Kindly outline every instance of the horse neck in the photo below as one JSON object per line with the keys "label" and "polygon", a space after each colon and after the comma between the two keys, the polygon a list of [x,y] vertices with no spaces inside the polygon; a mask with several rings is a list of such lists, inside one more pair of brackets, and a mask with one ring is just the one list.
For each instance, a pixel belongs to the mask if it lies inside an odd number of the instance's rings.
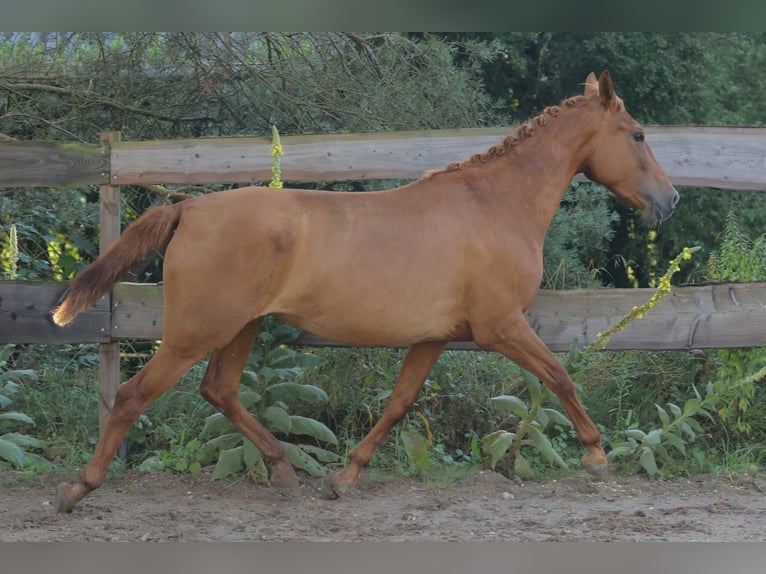
{"label": "horse neck", "polygon": [[579,172],[590,151],[589,141],[595,135],[593,107],[585,105],[565,112],[558,117],[550,118],[546,126],[536,126],[535,133],[520,143],[516,149],[499,158],[498,165],[493,167],[492,171],[498,180],[485,188],[495,195],[495,203],[503,212],[516,214],[516,220],[530,223],[529,232],[538,235],[541,242],[575,174]]}

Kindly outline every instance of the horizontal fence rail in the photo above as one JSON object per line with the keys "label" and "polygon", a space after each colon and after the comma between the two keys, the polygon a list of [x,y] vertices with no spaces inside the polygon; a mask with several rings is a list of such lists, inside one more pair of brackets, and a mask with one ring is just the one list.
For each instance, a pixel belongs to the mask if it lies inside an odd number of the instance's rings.
{"label": "horizontal fence rail", "polygon": [[[766,282],[726,283],[697,286],[676,287],[643,318],[635,320],[622,332],[614,333],[607,346],[607,350],[680,350],[763,346],[766,335]],[[60,283],[0,282],[0,343],[46,343],[103,342],[115,339],[157,340],[162,338],[163,287],[158,284],[119,283],[114,287],[110,311],[107,296],[95,308],[81,314],[70,326],[58,328],[50,320],[50,312],[64,291]],[[612,289],[604,288],[566,291],[541,290],[526,315],[528,321],[544,342],[554,351],[567,351],[575,338],[582,347],[617,322],[636,305],[644,304],[655,290],[649,289]],[[339,344],[304,333],[294,344],[314,346],[331,346]],[[474,343],[453,343],[448,348],[470,350],[478,349]]]}
{"label": "horizontal fence rail", "polygon": [[[0,141],[0,186],[41,186],[60,187],[89,184],[186,184],[263,182],[271,179],[271,139],[263,137],[211,138],[131,142],[115,142],[110,146],[44,142]],[[497,143],[513,129],[509,127],[363,134],[339,134],[283,137],[282,180],[289,182],[330,181],[371,179],[407,179],[420,177],[427,170],[442,168],[454,161],[460,161]],[[657,126],[647,128],[647,137],[658,160],[675,185],[725,188],[732,190],[766,190],[766,128],[723,127]]]}

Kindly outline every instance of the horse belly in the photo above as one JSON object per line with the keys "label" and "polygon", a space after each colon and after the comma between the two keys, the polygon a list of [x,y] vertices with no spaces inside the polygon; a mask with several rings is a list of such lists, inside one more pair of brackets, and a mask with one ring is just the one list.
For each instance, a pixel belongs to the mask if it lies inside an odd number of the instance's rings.
{"label": "horse belly", "polygon": [[324,338],[341,343],[365,346],[406,346],[419,342],[437,340],[471,340],[471,334],[468,324],[454,299],[433,294],[407,294],[397,290],[378,289],[364,290],[344,289],[318,289],[275,313],[282,320],[300,329]]}

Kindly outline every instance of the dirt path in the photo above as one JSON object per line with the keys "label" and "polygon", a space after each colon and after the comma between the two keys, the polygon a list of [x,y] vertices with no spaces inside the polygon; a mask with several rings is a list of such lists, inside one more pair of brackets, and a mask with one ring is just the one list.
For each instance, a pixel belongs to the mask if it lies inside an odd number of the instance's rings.
{"label": "dirt path", "polygon": [[638,477],[618,477],[607,483],[595,483],[583,477],[544,482],[513,482],[494,472],[485,471],[445,489],[410,480],[378,483],[363,475],[356,496],[332,501],[322,496],[319,482],[306,483],[296,498],[283,498],[270,489],[245,482],[210,481],[207,476],[178,476],[167,473],[129,473],[112,480],[81,502],[70,515],[56,515],[51,504],[56,481],[41,485],[17,484],[0,474],[0,541],[229,541],[252,540],[283,541],[401,541],[406,540],[505,541],[737,541],[766,540],[766,479],[744,476],[729,479],[702,477],[681,481],[659,481]]}

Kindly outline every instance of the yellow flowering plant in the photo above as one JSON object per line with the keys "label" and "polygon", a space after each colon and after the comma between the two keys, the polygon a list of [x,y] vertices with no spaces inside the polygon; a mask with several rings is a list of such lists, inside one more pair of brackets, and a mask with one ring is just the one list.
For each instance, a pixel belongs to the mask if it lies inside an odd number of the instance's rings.
{"label": "yellow flowering plant", "polygon": [[655,292],[646,303],[639,306],[633,306],[630,312],[626,315],[618,322],[603,333],[598,333],[595,340],[585,348],[583,352],[595,351],[604,349],[608,343],[609,339],[615,332],[622,331],[634,320],[643,318],[665,295],[671,291],[671,279],[674,274],[680,270],[681,261],[690,260],[693,254],[701,248],[699,246],[691,248],[685,246],[680,254],[670,262],[667,270],[664,275],[660,278],[658,287]]}
{"label": "yellow flowering plant", "polygon": [[272,178],[269,184],[269,187],[274,188],[283,188],[283,183],[281,179],[281,158],[284,154],[279,133],[276,126],[272,125],[272,143],[271,154],[273,159],[272,168]]}

